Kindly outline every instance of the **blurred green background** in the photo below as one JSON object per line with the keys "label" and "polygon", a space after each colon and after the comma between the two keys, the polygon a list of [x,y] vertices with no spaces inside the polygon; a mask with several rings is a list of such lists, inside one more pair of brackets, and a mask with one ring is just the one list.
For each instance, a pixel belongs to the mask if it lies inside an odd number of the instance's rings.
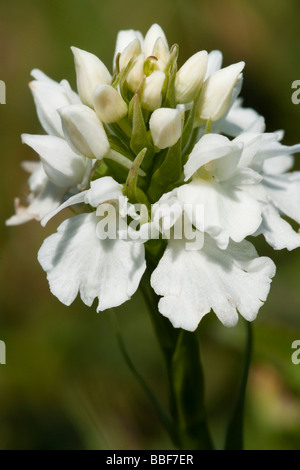
{"label": "blurred green background", "polygon": [[[86,308],[79,299],[70,307],[63,306],[50,294],[45,275],[37,261],[36,254],[44,238],[55,231],[60,221],[58,217],[44,229],[34,222],[16,228],[6,228],[3,221],[13,213],[13,197],[26,195],[26,174],[19,168],[22,160],[35,158],[31,150],[21,144],[20,133],[42,133],[28,86],[31,69],[38,67],[57,81],[66,77],[75,88],[75,75],[70,45],[76,46],[96,54],[111,68],[116,35],[119,29],[135,28],[145,32],[156,21],[163,27],[170,45],[176,42],[180,45],[180,63],[199,50],[222,49],[225,65],[242,60],[246,62],[243,91],[246,106],[254,107],[266,117],[268,131],[285,128],[285,144],[300,142],[300,106],[291,104],[292,82],[300,78],[300,63],[299,0],[293,0],[115,0],[48,0],[11,0],[0,5],[0,79],[5,81],[7,88],[7,104],[0,106],[0,130],[1,220],[0,339],[7,343],[7,365],[0,365],[0,449],[173,449],[168,437],[161,428],[152,406],[129,372],[118,348],[108,312],[96,315],[95,308]],[[255,349],[248,389],[245,429],[247,449],[300,449],[300,367],[291,363],[291,343],[300,337],[300,251],[273,253],[262,240],[257,240],[257,247],[261,255],[269,255],[275,260],[278,270],[267,302],[254,325]],[[203,321],[198,329],[207,383],[207,402],[211,424],[218,447],[222,446],[225,425],[231,409],[241,368],[245,329],[242,320],[234,330],[226,330],[211,313]],[[167,404],[165,372],[160,354],[142,298],[138,292],[131,301],[116,310],[126,344],[139,370],[163,403]]]}

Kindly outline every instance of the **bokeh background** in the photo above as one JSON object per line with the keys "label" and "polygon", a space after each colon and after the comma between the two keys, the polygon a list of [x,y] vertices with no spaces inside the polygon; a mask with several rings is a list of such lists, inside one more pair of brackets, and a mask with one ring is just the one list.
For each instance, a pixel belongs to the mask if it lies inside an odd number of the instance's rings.
{"label": "bokeh background", "polygon": [[[63,306],[49,292],[45,275],[37,261],[36,254],[44,238],[54,231],[60,222],[59,216],[44,229],[34,222],[15,228],[6,228],[3,221],[13,213],[13,197],[26,195],[27,175],[19,168],[22,160],[35,158],[33,151],[21,144],[20,133],[42,133],[28,86],[31,70],[37,67],[56,80],[67,78],[75,89],[75,75],[70,45],[76,46],[97,54],[110,68],[117,31],[121,29],[134,28],[145,32],[156,21],[163,27],[170,44],[180,44],[180,63],[199,50],[222,49],[225,65],[242,60],[246,62],[243,91],[245,105],[253,107],[266,117],[268,131],[285,128],[285,144],[300,142],[300,106],[291,104],[292,82],[300,78],[300,61],[299,0],[133,0],[26,0],[11,0],[0,4],[0,79],[5,81],[7,88],[7,105],[0,105],[0,168],[1,188],[0,261],[1,265],[0,294],[0,339],[7,343],[7,365],[0,365],[0,449],[172,449],[172,445],[159,423],[151,404],[129,372],[118,347],[109,313],[96,314],[94,308],[87,308],[78,300],[70,307]],[[300,251],[273,253],[262,240],[256,240],[261,255],[269,255],[275,260],[278,270],[267,302],[254,325],[254,353],[248,389],[245,434],[247,449],[300,449],[300,367],[291,363],[292,342],[300,338]],[[221,447],[241,368],[246,327],[241,320],[234,330],[226,330],[210,313],[199,326],[202,357],[207,381],[206,392],[210,421],[217,445]],[[160,353],[142,297],[137,293],[131,301],[115,310],[129,351],[137,367],[163,403],[167,404],[165,372]]]}

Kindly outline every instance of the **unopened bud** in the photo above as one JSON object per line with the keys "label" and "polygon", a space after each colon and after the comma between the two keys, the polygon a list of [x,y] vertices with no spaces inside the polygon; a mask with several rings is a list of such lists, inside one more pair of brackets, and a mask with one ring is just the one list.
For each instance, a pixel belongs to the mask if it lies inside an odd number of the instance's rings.
{"label": "unopened bud", "polygon": [[202,85],[206,74],[207,66],[208,55],[206,51],[202,51],[195,54],[187,60],[184,64],[179,70],[176,75],[175,85],[176,101],[179,103],[189,103],[194,99],[197,92]]}
{"label": "unopened bud", "polygon": [[156,41],[153,48],[152,55],[156,57],[166,65],[170,58],[170,54],[169,49],[166,43],[161,36]]}
{"label": "unopened bud", "polygon": [[128,110],[127,105],[116,89],[111,86],[107,85],[99,85],[96,89],[94,93],[93,102],[95,111],[100,120],[105,123],[113,123],[119,121],[127,115]]}
{"label": "unopened bud", "polygon": [[60,108],[59,113],[61,117],[64,134],[71,148],[76,152],[90,158],[96,158],[99,160],[107,153],[110,147],[105,131],[95,112],[85,105],[80,104],[78,105],[73,105]]}
{"label": "unopened bud", "polygon": [[158,24],[153,24],[149,30],[148,31],[145,37],[143,49],[146,57],[153,55],[154,47],[158,38],[161,38],[165,44],[168,49],[168,45],[166,37],[163,30],[162,29]]}
{"label": "unopened bud", "polygon": [[130,90],[134,93],[135,93],[140,83],[144,76],[144,61],[145,59],[144,54],[140,54],[134,61],[127,75],[126,80],[127,83]]}
{"label": "unopened bud", "polygon": [[77,48],[71,47],[74,56],[77,80],[77,89],[82,102],[82,103],[92,107],[93,105],[93,94],[96,87],[100,84],[111,84],[111,76],[108,70],[101,60],[93,54]]}
{"label": "unopened bud", "polygon": [[181,135],[181,114],[179,110],[170,108],[159,108],[153,112],[149,123],[154,145],[160,149],[162,149],[173,146],[177,142]]}
{"label": "unopened bud", "polygon": [[217,71],[213,74],[205,81],[200,95],[198,113],[199,120],[208,120],[215,121],[221,118],[228,109],[235,85],[238,81],[245,64],[244,62],[240,62]]}
{"label": "unopened bud", "polygon": [[165,74],[161,71],[155,71],[145,79],[145,82],[142,94],[142,106],[149,111],[153,111],[161,106],[162,100],[162,89],[165,79]]}
{"label": "unopened bud", "polygon": [[137,39],[135,39],[129,43],[122,53],[120,57],[119,64],[121,72],[127,65],[132,58],[141,54],[142,50],[141,49],[141,45],[140,40],[136,38]]}

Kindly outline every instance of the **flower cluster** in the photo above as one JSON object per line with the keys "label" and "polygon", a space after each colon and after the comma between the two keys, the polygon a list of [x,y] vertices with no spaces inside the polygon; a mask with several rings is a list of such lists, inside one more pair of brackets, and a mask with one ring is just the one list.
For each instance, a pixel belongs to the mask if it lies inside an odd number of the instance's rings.
{"label": "flower cluster", "polygon": [[[77,215],[67,218],[53,235],[45,240],[38,254],[38,260],[46,272],[51,291],[63,304],[70,305],[79,293],[83,302],[89,306],[98,298],[97,312],[117,306],[128,300],[137,289],[146,268],[146,261],[152,265],[151,286],[160,298],[158,310],[176,326],[191,331],[196,329],[201,319],[212,310],[226,327],[235,326],[239,313],[248,321],[254,320],[269,292],[271,280],[275,273],[274,263],[268,257],[259,257],[254,247],[246,238],[262,234],[274,249],[293,249],[300,246],[300,236],[282,216],[287,216],[300,224],[300,172],[289,172],[293,165],[293,154],[300,152],[300,144],[289,147],[281,144],[283,132],[265,133],[264,119],[251,109],[243,108],[240,94],[244,61],[222,68],[222,54],[218,51],[196,53],[178,69],[178,45],[169,47],[163,30],[154,23],[144,38],[140,32],[132,30],[122,31],[118,34],[112,75],[104,64],[94,54],[72,47],[76,70],[78,94],[73,91],[67,81],[55,82],[38,70],[32,72],[34,79],[30,84],[39,119],[47,135],[22,135],[22,141],[34,149],[40,157],[40,162],[24,162],[23,167],[30,172],[28,203],[25,207],[16,199],[16,213],[7,221],[8,225],[20,224],[33,219],[39,220],[43,225],[60,210],[72,206]],[[204,243],[196,249],[188,249],[185,235],[175,237],[176,226],[188,221],[196,234],[200,234]],[[114,238],[103,236],[108,223],[114,224],[118,236]],[[113,216],[105,214],[109,204],[114,208]]]}

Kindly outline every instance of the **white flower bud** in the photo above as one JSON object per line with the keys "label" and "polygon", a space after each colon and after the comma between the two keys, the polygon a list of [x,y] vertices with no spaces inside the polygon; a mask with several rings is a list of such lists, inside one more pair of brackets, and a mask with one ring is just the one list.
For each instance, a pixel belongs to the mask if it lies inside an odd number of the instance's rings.
{"label": "white flower bud", "polygon": [[146,57],[153,55],[155,55],[153,53],[154,47],[158,38],[161,38],[165,44],[168,49],[168,45],[166,37],[163,30],[162,29],[158,24],[153,24],[148,31],[145,37],[143,49]]}
{"label": "white flower bud", "polygon": [[144,54],[140,54],[134,61],[132,66],[127,76],[126,81],[130,90],[134,93],[135,93],[140,83],[144,76],[144,61],[145,59]]}
{"label": "white flower bud", "polygon": [[93,93],[96,87],[100,84],[111,84],[111,76],[108,70],[101,60],[93,54],[77,48],[71,47],[74,57],[77,80],[77,89],[82,102],[91,107],[93,106]]}
{"label": "white flower bud", "polygon": [[97,117],[96,113],[88,107],[81,104],[76,105],[66,106],[59,109],[59,113],[61,117],[64,134],[71,148],[76,152],[87,157],[101,159],[108,151],[110,147],[109,144],[108,139],[102,124]]}
{"label": "white flower bud", "polygon": [[206,51],[200,51],[189,58],[179,70],[176,75],[175,84],[176,101],[179,103],[188,103],[192,101],[195,97],[195,95],[200,88],[203,83],[206,74],[208,55]]}
{"label": "white flower bud", "polygon": [[140,40],[136,38],[137,39],[135,39],[129,43],[122,53],[120,57],[119,65],[120,67],[120,71],[122,71],[127,65],[132,58],[141,54],[142,51],[141,46]]}
{"label": "white flower bud", "polygon": [[164,149],[173,146],[177,142],[181,135],[181,114],[179,110],[170,108],[159,108],[153,112],[149,123],[154,145],[160,149]]}
{"label": "white flower bud", "polygon": [[166,43],[161,36],[156,41],[154,45],[152,55],[154,56],[161,61],[166,65],[170,58],[170,54],[169,49]]}
{"label": "white flower bud", "polygon": [[145,83],[142,94],[142,106],[149,111],[153,111],[161,106],[162,100],[162,89],[164,82],[165,78],[165,74],[161,71],[155,71],[150,75],[146,78]]}
{"label": "white flower bud", "polygon": [[143,44],[143,40],[144,40],[142,33],[138,31],[134,30],[130,29],[132,30],[123,30],[119,31],[117,37],[115,50],[113,62],[113,69],[115,66],[116,58],[119,53],[121,54],[128,45],[135,39],[139,39],[141,44]]}
{"label": "white flower bud", "polygon": [[239,63],[233,64],[214,73],[204,82],[199,101],[198,116],[201,120],[208,120],[215,121],[221,118],[227,110],[229,106],[235,84],[236,84],[245,65],[244,61]]}
{"label": "white flower bud", "polygon": [[111,86],[107,85],[99,85],[94,92],[93,101],[95,111],[100,120],[105,123],[111,123],[118,122],[127,115],[128,110],[127,105],[116,89]]}

